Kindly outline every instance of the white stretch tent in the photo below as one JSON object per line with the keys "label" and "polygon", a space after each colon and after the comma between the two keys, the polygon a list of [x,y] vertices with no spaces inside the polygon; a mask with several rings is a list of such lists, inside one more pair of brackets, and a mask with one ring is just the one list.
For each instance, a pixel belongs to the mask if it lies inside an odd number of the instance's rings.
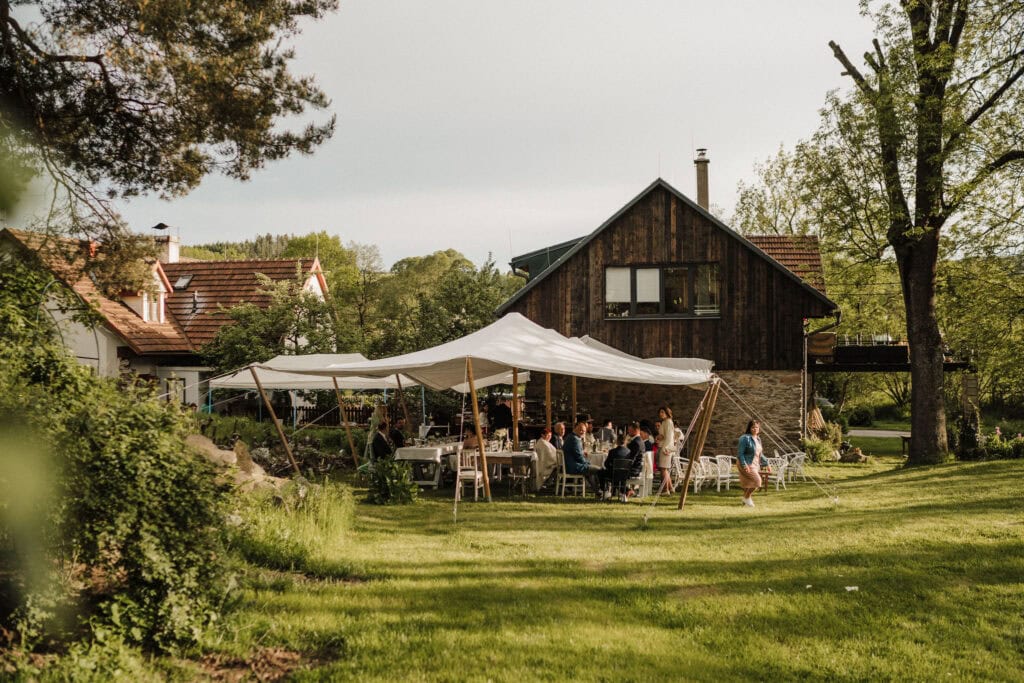
{"label": "white stretch tent", "polygon": [[639,358],[601,342],[589,336],[585,335],[577,340],[588,346],[609,352],[618,356],[643,361],[651,364],[674,369],[694,371],[704,373],[711,373],[715,362],[709,360],[698,358],[670,357],[663,357]]}
{"label": "white stretch tent", "polygon": [[[264,389],[275,390],[333,390],[335,386],[332,378],[297,373],[296,369],[322,367],[333,364],[358,362],[367,360],[361,353],[347,354],[324,354],[280,355],[263,363],[245,367],[232,374],[211,380],[211,388],[253,390],[257,388],[249,368],[254,367]],[[338,388],[342,390],[397,390],[398,384],[393,375],[386,377],[353,377],[337,378]],[[402,388],[419,385],[415,380],[402,376]]]}
{"label": "white stretch tent", "polygon": [[[340,390],[398,390],[398,383],[393,374],[384,377],[346,376],[341,377],[321,376],[301,373],[336,365],[368,361],[362,354],[324,354],[280,355],[261,364],[253,364],[228,375],[211,380],[211,388],[257,390],[251,369],[255,370],[264,389],[271,390],[335,390],[335,379]],[[495,385],[512,385],[512,373],[509,371],[492,376],[479,378],[476,382],[477,389]],[[402,388],[418,386],[418,382],[410,377],[401,375]],[[449,388],[462,393],[470,391],[467,382]],[[521,372],[518,378],[520,384],[530,382],[529,372]]]}
{"label": "white stretch tent", "polygon": [[519,369],[623,382],[669,385],[695,385],[708,383],[711,378],[710,370],[668,368],[594,347],[539,326],[518,313],[510,313],[488,326],[457,340],[424,350],[378,360],[325,365],[317,369],[301,369],[303,374],[337,377],[385,377],[399,373],[433,389],[448,389],[467,381],[467,359],[472,359],[473,374],[482,379]]}

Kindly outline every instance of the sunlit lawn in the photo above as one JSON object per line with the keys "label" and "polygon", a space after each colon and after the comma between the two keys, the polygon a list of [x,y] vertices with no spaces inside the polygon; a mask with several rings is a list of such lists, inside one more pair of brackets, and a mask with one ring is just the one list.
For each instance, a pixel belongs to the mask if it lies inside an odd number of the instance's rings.
{"label": "sunlit lawn", "polygon": [[299,680],[726,680],[747,679],[914,680],[1018,679],[1024,662],[1024,509],[1019,498],[1024,462],[957,464],[914,470],[895,469],[895,460],[875,460],[871,464],[815,467],[812,474],[839,482],[837,508],[810,482],[758,496],[756,510],[741,508],[736,491],[692,495],[684,513],[666,499],[658,506],[529,498],[501,501],[460,504],[456,525],[448,493],[404,507],[357,505],[353,529],[328,540],[325,560],[352,566],[357,580],[319,577],[254,568],[240,609],[225,623],[213,649],[241,656],[258,647],[281,647],[303,653],[312,667],[295,674]]}

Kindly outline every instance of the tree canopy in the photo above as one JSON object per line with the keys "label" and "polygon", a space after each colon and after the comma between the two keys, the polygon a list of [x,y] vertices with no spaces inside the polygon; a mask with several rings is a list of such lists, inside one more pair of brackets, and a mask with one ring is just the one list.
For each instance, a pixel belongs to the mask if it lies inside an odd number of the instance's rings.
{"label": "tree canopy", "polygon": [[242,180],[269,161],[297,152],[310,153],[333,133],[334,117],[310,122],[307,111],[325,110],[329,100],[311,78],[296,76],[288,69],[294,54],[289,45],[304,19],[317,19],[338,6],[336,0],[251,0],[245,3],[154,0],[143,2],[93,2],[86,0],[41,0],[34,2],[0,0],[0,141],[4,154],[26,160],[35,173],[51,177],[68,210],[62,214],[86,232],[116,234],[118,221],[111,199],[153,192],[166,197],[180,196],[195,188],[206,174],[217,171]]}

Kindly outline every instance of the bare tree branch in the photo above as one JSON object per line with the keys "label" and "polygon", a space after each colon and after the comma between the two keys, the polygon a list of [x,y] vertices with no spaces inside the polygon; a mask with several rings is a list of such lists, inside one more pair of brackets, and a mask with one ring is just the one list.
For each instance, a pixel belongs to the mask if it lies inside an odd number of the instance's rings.
{"label": "bare tree branch", "polygon": [[840,46],[834,41],[830,41],[829,45],[832,50],[835,57],[843,66],[847,70],[841,75],[849,75],[863,92],[872,97],[877,94],[875,90],[867,81],[861,72],[854,66]]}

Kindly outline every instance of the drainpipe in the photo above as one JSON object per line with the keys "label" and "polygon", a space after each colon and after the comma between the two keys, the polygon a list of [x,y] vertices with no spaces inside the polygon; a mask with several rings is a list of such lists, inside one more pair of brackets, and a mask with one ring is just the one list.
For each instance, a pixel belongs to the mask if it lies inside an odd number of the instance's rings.
{"label": "drainpipe", "polygon": [[808,435],[806,401],[808,390],[807,384],[808,374],[808,340],[809,336],[835,328],[840,325],[842,318],[842,313],[841,309],[836,309],[834,322],[825,325],[813,331],[805,331],[803,335],[803,375],[801,385],[801,400],[802,404],[800,416],[801,433],[805,439]]}

